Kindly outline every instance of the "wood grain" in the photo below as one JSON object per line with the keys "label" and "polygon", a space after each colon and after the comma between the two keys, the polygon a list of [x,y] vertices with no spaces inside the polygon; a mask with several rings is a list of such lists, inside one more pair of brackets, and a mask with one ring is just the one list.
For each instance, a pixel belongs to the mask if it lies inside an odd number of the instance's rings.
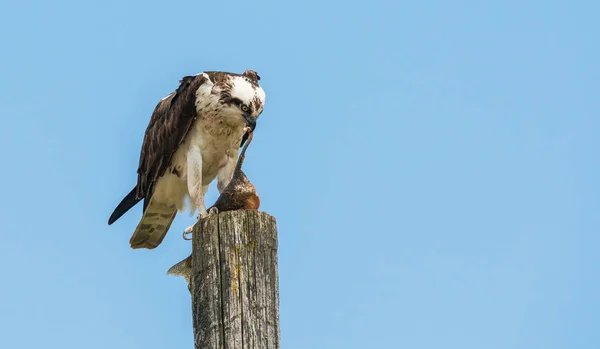
{"label": "wood grain", "polygon": [[276,349],[280,349],[278,276],[277,253],[278,245],[276,219],[266,213],[254,210],[238,210],[225,212],[210,217],[196,225],[193,235],[192,268],[192,294],[195,349]]}

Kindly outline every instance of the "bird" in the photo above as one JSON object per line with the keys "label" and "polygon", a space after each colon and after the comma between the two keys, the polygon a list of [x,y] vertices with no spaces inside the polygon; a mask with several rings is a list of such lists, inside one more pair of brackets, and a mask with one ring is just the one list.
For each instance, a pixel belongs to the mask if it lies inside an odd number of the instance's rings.
{"label": "bird", "polygon": [[[209,186],[216,177],[218,190],[221,194],[230,182],[237,161],[239,150],[256,128],[258,118],[263,111],[267,95],[259,83],[260,77],[257,72],[247,68],[242,74],[218,71],[207,71],[180,79],[178,88],[158,102],[147,125],[141,148],[135,186],[120,202],[109,217],[108,224],[112,224],[143,199],[142,216],[129,241],[131,249],[154,249],[160,245],[167,233],[177,213],[185,211],[187,200],[191,216],[198,210],[198,219],[208,216],[204,198]],[[185,229],[190,232],[195,224]]]}
{"label": "bird", "polygon": [[[240,154],[231,180],[212,206],[207,210],[215,214],[222,212],[240,210],[258,210],[260,206],[260,199],[256,191],[256,187],[249,180],[241,168],[245,158],[245,152],[251,142],[254,134],[250,133],[244,146]],[[167,271],[167,275],[183,276],[188,285],[188,289],[193,295],[193,287],[191,282],[192,266],[192,254],[181,261],[174,265]],[[184,239],[186,239],[185,233],[184,231]]]}

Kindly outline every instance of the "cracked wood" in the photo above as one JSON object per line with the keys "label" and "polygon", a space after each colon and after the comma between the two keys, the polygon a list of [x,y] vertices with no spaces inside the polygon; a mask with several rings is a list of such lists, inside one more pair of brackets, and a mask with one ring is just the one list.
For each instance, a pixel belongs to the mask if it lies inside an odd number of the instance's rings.
{"label": "cracked wood", "polygon": [[280,349],[277,249],[278,245],[276,219],[266,213],[254,210],[239,210],[225,212],[207,218],[203,224],[196,224],[193,236],[192,269],[192,292],[194,339],[196,349]]}

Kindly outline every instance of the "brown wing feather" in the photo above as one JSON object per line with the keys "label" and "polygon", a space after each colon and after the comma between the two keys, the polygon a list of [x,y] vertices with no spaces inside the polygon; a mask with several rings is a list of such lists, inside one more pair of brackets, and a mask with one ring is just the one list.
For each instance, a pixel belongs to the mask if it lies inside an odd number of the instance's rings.
{"label": "brown wing feather", "polygon": [[185,138],[192,126],[197,116],[195,105],[195,93],[200,86],[206,82],[206,78],[201,75],[183,77],[180,81],[180,85],[174,93],[157,104],[146,130],[141,150],[138,172],[138,178],[136,188],[136,198],[140,199],[153,194],[149,192],[154,182],[164,174],[169,165],[174,154]]}

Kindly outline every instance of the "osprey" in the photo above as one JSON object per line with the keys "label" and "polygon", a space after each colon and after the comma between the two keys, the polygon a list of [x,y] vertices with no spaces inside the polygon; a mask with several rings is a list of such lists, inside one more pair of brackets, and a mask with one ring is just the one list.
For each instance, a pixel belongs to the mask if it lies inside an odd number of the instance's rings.
{"label": "osprey", "polygon": [[[216,178],[219,194],[223,191],[230,181],[236,164],[239,150],[256,126],[256,121],[263,110],[266,94],[257,81],[261,80],[256,72],[248,69],[242,74],[211,71],[183,77],[178,88],[172,93],[160,100],[154,110],[146,130],[141,149],[136,186],[117,205],[108,222],[109,226],[143,199],[143,215],[130,240],[131,249],[143,248],[152,249],[161,244],[177,212],[185,211],[185,200],[189,199],[191,215],[199,209],[199,218],[209,215],[203,199],[210,183]],[[193,226],[185,230],[190,231]]]}

